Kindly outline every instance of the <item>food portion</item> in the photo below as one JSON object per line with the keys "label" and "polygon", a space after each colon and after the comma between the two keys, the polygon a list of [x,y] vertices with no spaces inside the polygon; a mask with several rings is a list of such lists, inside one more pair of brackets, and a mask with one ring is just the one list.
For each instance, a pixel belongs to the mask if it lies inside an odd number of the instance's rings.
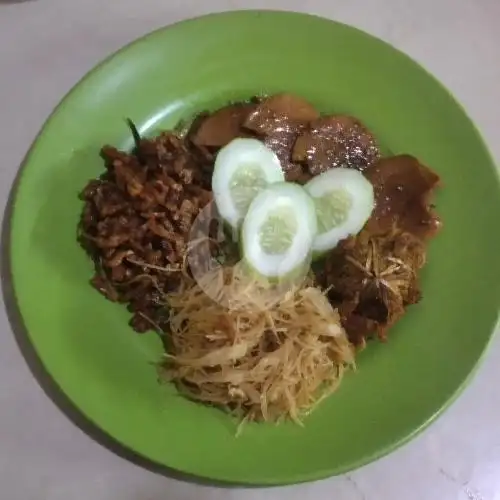
{"label": "food portion", "polygon": [[189,150],[182,139],[170,133],[165,133],[152,140],[142,139],[139,152],[124,153],[106,145],[101,152],[106,170],[99,179],[89,182],[81,194],[84,206],[79,228],[79,239],[95,263],[96,272],[91,284],[109,300],[126,303],[132,314],[131,325],[137,332],[145,332],[152,329],[168,331],[168,312],[165,308],[164,294],[179,287],[181,273],[192,225],[200,210],[212,200],[212,193],[210,189],[211,173],[207,178],[204,164],[194,152]]}
{"label": "food portion", "polygon": [[84,205],[79,228],[79,240],[96,265],[92,285],[108,299],[126,304],[132,315],[130,324],[136,332],[156,331],[163,340],[166,354],[159,367],[163,378],[174,382],[187,397],[234,412],[246,420],[299,420],[337,386],[345,369],[353,366],[355,351],[372,338],[387,339],[389,330],[422,295],[418,273],[426,261],[426,246],[442,225],[431,200],[441,180],[437,174],[410,155],[382,157],[375,135],[359,119],[345,115],[323,115],[304,99],[287,93],[231,104],[214,112],[200,114],[185,133],[165,132],[153,139],[141,138],[130,121],[135,143],[133,152],[122,152],[106,145],[101,152],[106,169],[99,179],[90,181],[81,194]]}
{"label": "food portion", "polygon": [[319,111],[303,98],[291,94],[283,93],[263,98],[254,98],[248,103],[236,103],[223,108],[211,114],[202,114],[197,118],[188,134],[189,140],[201,150],[213,153],[237,137],[255,137],[261,140],[278,155],[287,181],[297,182],[303,184],[316,175],[335,167],[347,167],[362,170],[374,163],[380,158],[380,148],[372,133],[357,119],[343,115],[320,115]]}
{"label": "food portion", "polygon": [[[166,379],[176,382],[181,392],[192,399],[216,405],[230,411],[247,420],[264,420],[275,421],[289,417],[297,422],[321,400],[336,389],[346,368],[354,366],[354,351],[343,330],[338,313],[334,310],[322,292],[309,283],[291,287],[285,292],[253,280],[237,266],[232,268],[222,268],[203,277],[203,283],[188,282],[186,287],[168,296],[171,313],[171,330],[169,336],[172,347],[166,354],[161,370]],[[217,301],[212,300],[206,289],[211,286],[220,295]]]}
{"label": "food portion", "polygon": [[259,192],[270,184],[284,181],[284,174],[278,158],[275,153],[258,140],[250,138],[237,138],[221,149],[216,157],[212,179],[212,188],[216,204],[221,216],[227,223],[236,228],[240,225],[252,201]]}
{"label": "food portion", "polygon": [[254,103],[235,103],[220,109],[212,113],[203,113],[198,116],[193,123],[188,133],[190,142],[200,148],[220,148],[228,144],[235,138],[251,136],[250,132],[245,133],[243,127],[246,120],[250,113],[256,109],[257,105]]}
{"label": "food portion", "polygon": [[319,117],[318,111],[302,98],[289,94],[280,94],[263,99],[248,116],[244,123],[244,127],[256,133],[279,157],[287,180],[292,181],[304,182],[308,177],[301,165],[293,161],[291,153],[297,139],[307,128],[309,123]]}
{"label": "food portion", "polygon": [[365,171],[366,178],[371,182],[375,189],[376,209],[368,224],[368,230],[373,234],[383,234],[395,226],[425,241],[436,234],[440,227],[440,220],[432,205],[432,197],[440,182],[439,176],[412,156],[406,155],[400,155],[381,160]]}
{"label": "food portion", "polygon": [[308,270],[304,266],[308,265],[317,231],[317,220],[315,207],[313,201],[306,191],[296,184],[283,182],[273,184],[258,194],[252,202],[244,221],[241,233],[242,249],[242,258],[249,268],[256,271],[258,275],[269,278],[282,278],[296,271],[305,271],[306,275]]}
{"label": "food portion", "polygon": [[316,175],[335,167],[344,167],[357,169],[362,171],[377,161],[380,156],[379,148],[372,133],[358,120],[349,116],[339,115],[323,116],[310,123],[308,130],[297,138],[292,153],[292,159],[297,162],[306,164],[310,173]]}
{"label": "food portion", "polygon": [[386,340],[388,329],[405,314],[407,307],[420,301],[421,295],[418,272],[425,263],[426,255],[424,242],[410,233],[403,231],[395,226],[386,233],[374,235],[366,227],[357,235],[344,240],[339,246],[326,257],[317,273],[318,282],[324,287],[329,287],[328,296],[332,305],[338,309],[344,326],[352,343],[363,347],[367,339],[375,335],[382,340]]}
{"label": "food portion", "polygon": [[339,167],[327,171],[313,178],[305,185],[305,189],[314,201],[319,229],[313,244],[313,251],[321,253],[336,247],[338,243],[351,235],[357,234],[363,227],[374,209],[374,193],[372,184],[357,170]]}

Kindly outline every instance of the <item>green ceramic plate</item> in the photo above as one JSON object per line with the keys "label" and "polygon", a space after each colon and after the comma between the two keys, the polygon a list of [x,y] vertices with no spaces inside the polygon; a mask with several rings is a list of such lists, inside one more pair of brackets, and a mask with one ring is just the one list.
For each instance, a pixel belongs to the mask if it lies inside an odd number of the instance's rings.
{"label": "green ceramic plate", "polygon": [[[206,478],[249,484],[281,484],[317,479],[358,467],[396,448],[430,423],[464,387],[489,342],[497,316],[500,294],[500,191],[495,167],[475,127],[447,91],[418,65],[388,45],[353,28],[319,18],[291,13],[246,11],[214,15],[185,22],[153,33],[125,48],[96,68],[73,89],[50,117],[28,155],[16,194],[11,235],[12,267],[17,301],[33,344],[50,375],[81,412],[118,442],[156,463]],[[93,267],[76,242],[75,230],[82,205],[76,196],[83,186],[103,168],[97,152],[105,142],[128,148],[130,139],[123,117],[132,117],[148,134],[172,125],[198,111],[258,93],[271,93],[286,90],[307,97],[324,112],[348,113],[361,118],[394,153],[412,153],[441,174],[445,184],[436,201],[445,224],[442,234],[432,243],[423,277],[424,298],[391,333],[388,344],[372,343],[359,359],[359,370],[346,378],[340,390],[307,419],[304,429],[295,425],[249,425],[240,438],[234,438],[235,422],[221,412],[186,401],[171,388],[159,388],[152,363],[159,358],[162,349],[154,334],[138,336],[127,326],[128,314],[122,306],[107,302],[87,284]]]}

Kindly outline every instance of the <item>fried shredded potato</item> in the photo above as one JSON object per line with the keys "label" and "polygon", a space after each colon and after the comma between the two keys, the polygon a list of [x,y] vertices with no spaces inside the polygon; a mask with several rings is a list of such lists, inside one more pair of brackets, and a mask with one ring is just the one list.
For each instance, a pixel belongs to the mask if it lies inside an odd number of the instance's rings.
{"label": "fried shredded potato", "polygon": [[341,325],[338,313],[334,310],[321,290],[313,286],[310,280],[285,288],[266,284],[250,278],[237,267],[226,267],[210,272],[197,283],[192,282],[167,297],[171,311],[171,344],[161,365],[160,372],[165,379],[176,383],[181,392],[193,400],[207,403],[233,412],[245,421],[252,420],[277,421],[288,417],[300,424],[301,418],[323,399],[337,388],[347,367],[354,367],[354,351]]}

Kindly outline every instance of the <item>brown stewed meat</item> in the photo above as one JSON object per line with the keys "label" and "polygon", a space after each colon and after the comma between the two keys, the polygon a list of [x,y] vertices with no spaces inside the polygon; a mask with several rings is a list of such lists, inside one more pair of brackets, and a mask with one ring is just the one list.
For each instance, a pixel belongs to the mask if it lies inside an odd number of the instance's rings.
{"label": "brown stewed meat", "polygon": [[285,120],[298,125],[305,125],[319,117],[319,112],[307,101],[301,97],[286,93],[282,93],[267,97],[262,100],[253,114],[248,119],[245,126],[261,134],[272,134],[276,129],[277,124],[281,123]]}
{"label": "brown stewed meat", "polygon": [[242,137],[250,135],[241,129],[248,116],[257,106],[251,103],[236,103],[222,108],[211,114],[201,116],[193,125],[189,134],[192,141],[195,145],[210,148],[219,148],[224,146],[237,137]]}
{"label": "brown stewed meat", "polygon": [[380,156],[379,148],[374,137],[359,120],[349,116],[339,115],[332,115],[319,118],[311,122],[309,129],[300,135],[295,143],[292,156],[294,162],[306,164],[311,175],[316,175],[335,167],[348,167],[357,169],[362,171],[375,162]]}
{"label": "brown stewed meat", "polygon": [[430,200],[433,192],[440,182],[439,176],[410,155],[400,155],[381,160],[367,169],[364,174],[374,186],[376,202],[375,210],[367,225],[368,230],[373,234],[383,234],[396,224],[401,229],[423,239],[433,236],[440,228],[440,220],[434,212]]}
{"label": "brown stewed meat", "polygon": [[300,164],[293,162],[291,158],[293,148],[298,136],[305,130],[309,122],[319,117],[318,111],[304,99],[290,94],[279,94],[264,99],[248,117],[244,124],[246,128],[253,131],[259,136],[263,138],[265,144],[269,146],[279,157],[287,180],[304,182],[310,178]]}
{"label": "brown stewed meat", "polygon": [[293,94],[281,93],[250,102],[232,104],[214,112],[201,115],[195,120],[188,134],[190,141],[202,152],[209,155],[238,137],[258,137],[278,155],[287,180],[303,184],[314,176],[334,167],[345,166],[363,170],[379,158],[380,152],[372,133],[358,120],[352,117],[343,115],[321,116],[317,109],[304,99]]}

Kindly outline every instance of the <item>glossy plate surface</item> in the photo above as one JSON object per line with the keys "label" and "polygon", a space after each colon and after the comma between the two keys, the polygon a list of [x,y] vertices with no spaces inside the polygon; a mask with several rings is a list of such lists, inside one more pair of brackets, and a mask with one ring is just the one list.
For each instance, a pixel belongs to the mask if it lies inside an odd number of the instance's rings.
{"label": "glossy plate surface", "polygon": [[[11,234],[12,269],[17,300],[32,343],[53,379],[81,412],[112,437],[140,455],[162,465],[209,479],[255,484],[281,484],[317,479],[357,467],[396,448],[432,421],[466,383],[487,345],[497,318],[500,293],[500,191],[494,165],[476,129],[447,91],[417,64],[388,45],[353,28],[318,18],[289,13],[247,11],[219,14],[187,21],[156,32],[131,44],[101,64],[71,91],[47,122],[27,157],[16,195]],[[135,335],[127,324],[129,315],[123,306],[109,303],[88,285],[93,266],[76,242],[76,227],[82,206],[77,195],[89,179],[98,175],[103,167],[97,152],[104,143],[127,147],[132,143],[123,118],[130,117],[152,134],[202,110],[256,94],[285,90],[307,97],[322,111],[347,113],[360,118],[393,153],[413,153],[443,176],[444,187],[437,197],[438,210],[444,221],[444,230],[431,244],[423,279],[424,298],[391,333],[388,344],[373,343],[359,356],[358,371],[347,376],[339,391],[319,407],[302,428],[295,425],[248,425],[239,439],[234,437],[236,423],[223,413],[181,399],[172,388],[159,387],[153,365],[162,349],[154,334]]]}

